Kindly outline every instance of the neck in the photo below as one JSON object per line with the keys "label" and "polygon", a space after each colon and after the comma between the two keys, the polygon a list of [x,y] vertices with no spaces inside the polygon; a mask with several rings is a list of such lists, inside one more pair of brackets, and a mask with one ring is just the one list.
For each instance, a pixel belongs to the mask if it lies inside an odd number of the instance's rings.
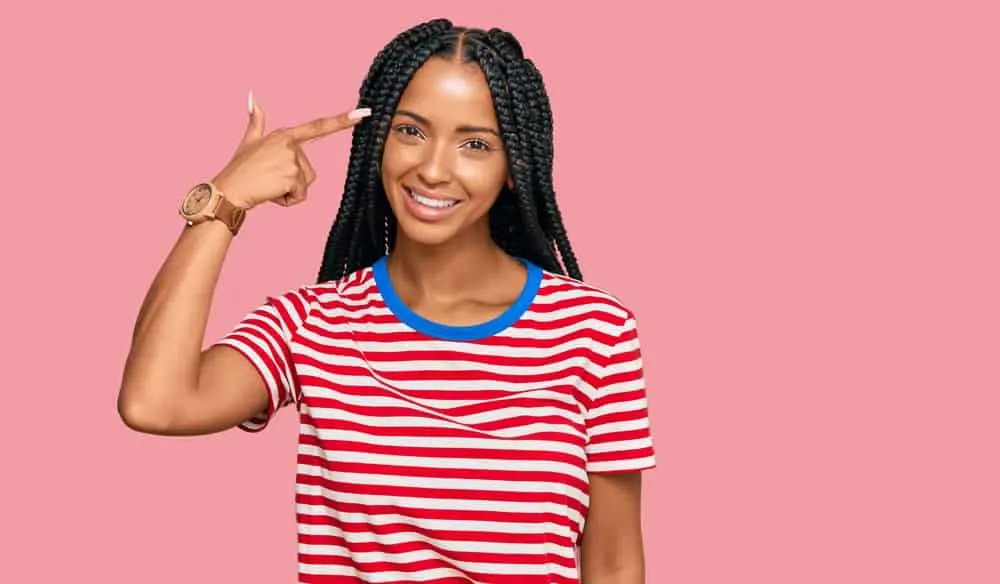
{"label": "neck", "polygon": [[426,246],[411,241],[400,231],[397,236],[394,248],[386,261],[388,271],[401,295],[413,298],[455,299],[477,291],[490,288],[506,263],[513,260],[491,240],[488,232],[484,238],[481,233],[471,234],[439,246]]}

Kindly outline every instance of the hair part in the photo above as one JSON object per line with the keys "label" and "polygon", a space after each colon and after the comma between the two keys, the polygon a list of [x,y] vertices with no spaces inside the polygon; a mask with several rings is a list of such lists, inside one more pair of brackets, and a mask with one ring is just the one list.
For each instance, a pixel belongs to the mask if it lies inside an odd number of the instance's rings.
{"label": "hair part", "polygon": [[521,44],[511,33],[497,28],[487,30],[455,26],[447,19],[435,19],[400,33],[377,54],[360,88],[358,107],[370,107],[373,113],[354,129],[344,190],[337,215],[329,234],[319,274],[319,282],[336,280],[371,264],[394,249],[397,225],[382,184],[379,163],[397,104],[412,76],[431,56],[478,64],[487,80],[508,160],[513,189],[504,186],[489,213],[490,233],[496,244],[508,254],[526,259],[549,271],[582,280],[582,275],[564,227],[553,186],[553,131],[551,107],[540,72],[524,55]]}

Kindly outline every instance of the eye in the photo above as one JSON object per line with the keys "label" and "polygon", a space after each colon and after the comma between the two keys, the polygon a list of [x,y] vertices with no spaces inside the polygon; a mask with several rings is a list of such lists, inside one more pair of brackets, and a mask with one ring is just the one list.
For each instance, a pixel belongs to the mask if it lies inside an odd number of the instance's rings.
{"label": "eye", "polygon": [[482,140],[476,139],[472,139],[465,144],[474,150],[487,151],[491,150],[490,145],[486,142]]}
{"label": "eye", "polygon": [[421,137],[421,133],[419,129],[414,126],[406,124],[402,124],[395,127],[394,130],[397,133],[403,136],[410,137]]}

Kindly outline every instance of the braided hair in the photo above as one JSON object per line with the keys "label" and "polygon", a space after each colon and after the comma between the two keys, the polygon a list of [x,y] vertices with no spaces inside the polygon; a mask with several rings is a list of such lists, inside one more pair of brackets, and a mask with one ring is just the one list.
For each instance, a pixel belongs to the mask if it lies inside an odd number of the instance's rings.
{"label": "braided hair", "polygon": [[397,222],[390,208],[380,176],[380,160],[393,113],[411,77],[430,58],[436,56],[478,63],[487,80],[508,158],[513,190],[505,185],[489,212],[490,234],[497,245],[509,255],[524,258],[549,271],[582,280],[580,269],[570,244],[555,197],[552,178],[553,156],[552,112],[540,72],[530,60],[525,58],[519,41],[508,32],[495,28],[487,30],[454,26],[448,19],[435,19],[400,33],[377,54],[359,91],[359,107],[372,108],[371,117],[354,128],[344,192],[334,224],[329,234],[319,274],[319,282],[336,280],[371,264],[394,248]]}

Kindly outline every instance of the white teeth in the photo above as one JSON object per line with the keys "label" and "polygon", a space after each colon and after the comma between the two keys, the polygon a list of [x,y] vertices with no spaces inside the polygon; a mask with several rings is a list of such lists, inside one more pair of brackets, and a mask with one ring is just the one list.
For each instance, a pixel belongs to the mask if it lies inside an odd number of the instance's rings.
{"label": "white teeth", "polygon": [[458,201],[433,199],[425,197],[409,191],[410,196],[418,203],[424,206],[437,209],[441,209],[450,207],[456,204]]}

